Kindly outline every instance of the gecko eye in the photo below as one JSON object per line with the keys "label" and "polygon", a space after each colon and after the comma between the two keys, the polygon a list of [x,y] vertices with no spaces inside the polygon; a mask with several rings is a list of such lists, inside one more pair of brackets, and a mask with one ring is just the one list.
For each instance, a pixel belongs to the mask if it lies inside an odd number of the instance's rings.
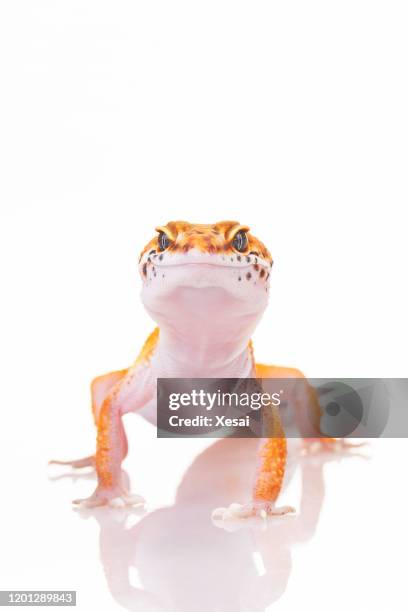
{"label": "gecko eye", "polygon": [[161,231],[158,236],[158,243],[159,251],[163,251],[167,249],[170,246],[171,242],[169,238],[166,233]]}
{"label": "gecko eye", "polygon": [[243,230],[239,230],[241,231],[238,231],[233,240],[232,245],[235,250],[239,252],[245,252],[248,246],[248,240],[247,235]]}

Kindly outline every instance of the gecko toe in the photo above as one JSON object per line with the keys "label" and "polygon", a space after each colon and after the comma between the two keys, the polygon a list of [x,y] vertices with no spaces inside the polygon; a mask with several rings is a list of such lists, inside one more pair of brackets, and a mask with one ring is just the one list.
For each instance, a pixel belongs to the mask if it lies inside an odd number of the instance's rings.
{"label": "gecko toe", "polygon": [[279,507],[271,502],[266,502],[252,501],[245,504],[233,503],[227,508],[222,507],[214,510],[212,514],[212,519],[215,524],[240,521],[243,525],[247,519],[254,519],[263,521],[270,517],[285,516],[283,515],[294,513],[295,509],[290,506],[283,506]]}
{"label": "gecko toe", "polygon": [[95,467],[95,459],[94,455],[92,455],[76,460],[65,461],[55,460],[50,460],[47,465],[53,465],[66,466],[77,469],[87,467]]}
{"label": "gecko toe", "polygon": [[109,506],[114,508],[129,507],[139,507],[144,505],[145,501],[143,497],[139,495],[127,493],[116,489],[103,489],[99,490],[97,489],[94,494],[87,498],[73,500],[73,504],[79,508],[92,508],[100,506]]}

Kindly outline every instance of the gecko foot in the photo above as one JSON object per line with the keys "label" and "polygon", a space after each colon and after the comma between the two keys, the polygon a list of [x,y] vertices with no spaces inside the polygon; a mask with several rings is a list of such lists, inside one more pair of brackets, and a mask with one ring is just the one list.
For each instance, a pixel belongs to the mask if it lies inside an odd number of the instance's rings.
{"label": "gecko foot", "polygon": [[290,506],[285,506],[277,507],[273,502],[257,501],[252,501],[245,504],[232,503],[227,509],[223,507],[215,509],[212,514],[212,521],[227,521],[237,519],[245,519],[255,517],[265,519],[270,516],[281,516],[286,514],[295,512],[294,508]]}
{"label": "gecko foot", "polygon": [[145,501],[143,497],[139,495],[129,493],[121,487],[102,488],[98,486],[95,491],[89,498],[77,499],[73,501],[74,505],[80,508],[91,508],[99,506],[121,507],[130,506],[141,506],[145,504]]}
{"label": "gecko foot", "polygon": [[90,466],[95,467],[95,459],[94,455],[91,455],[77,460],[65,461],[53,460],[49,461],[49,465],[57,465],[68,466],[74,468],[81,468]]}

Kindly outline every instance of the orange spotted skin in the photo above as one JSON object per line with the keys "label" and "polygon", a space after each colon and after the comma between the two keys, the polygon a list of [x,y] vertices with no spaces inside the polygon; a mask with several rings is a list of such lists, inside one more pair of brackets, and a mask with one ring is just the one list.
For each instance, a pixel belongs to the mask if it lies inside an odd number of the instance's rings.
{"label": "orange spotted skin", "polygon": [[143,346],[135,362],[135,365],[145,362],[148,362],[153,354],[159,338],[159,330],[157,326],[153,331],[148,337]]}
{"label": "orange spotted skin", "polygon": [[[282,487],[285,470],[287,454],[287,444],[278,409],[272,405],[271,410],[271,437],[262,439],[259,448],[257,462],[257,471],[253,491],[253,499],[256,501],[270,501],[275,502]],[[256,364],[255,368],[255,372],[258,379],[276,377],[283,378],[292,374],[283,368],[274,368],[260,364]]]}
{"label": "orange spotted skin", "polygon": [[108,404],[105,402],[100,414],[98,422],[97,437],[96,467],[99,481],[103,487],[110,487],[113,483],[113,474],[110,468],[109,455],[110,457],[111,448],[110,431],[112,426]]}
{"label": "orange spotted skin", "polygon": [[[113,383],[113,386],[101,406],[97,420],[97,447],[95,459],[96,471],[98,476],[98,480],[102,488],[109,488],[113,486],[115,477],[114,458],[115,454],[119,453],[122,461],[127,453],[127,440],[122,422],[118,414],[112,412],[111,407],[118,394],[119,386]],[[122,375],[117,382],[123,379]]]}
{"label": "orange spotted skin", "polygon": [[276,501],[281,489],[285,470],[287,451],[286,438],[268,438],[261,444],[258,456],[258,469],[253,492],[253,497],[255,501]]}
{"label": "orange spotted skin", "polygon": [[[164,232],[168,236],[171,241],[168,251],[174,253],[186,253],[193,249],[206,253],[215,254],[237,255],[232,243],[234,238],[238,231],[245,230],[248,238],[248,247],[244,252],[239,254],[241,258],[251,253],[261,257],[272,264],[272,257],[265,245],[248,231],[248,226],[242,225],[236,221],[223,221],[213,224],[193,224],[183,221],[172,221],[163,226],[158,226],[155,230]],[[139,261],[146,252],[154,251],[156,253],[160,252],[157,234],[146,246],[141,253]]]}
{"label": "orange spotted skin", "polygon": [[116,383],[123,379],[128,370],[123,368],[123,370],[111,372],[93,379],[91,386],[92,409],[95,425],[98,426],[99,415],[102,404],[108,393]]}

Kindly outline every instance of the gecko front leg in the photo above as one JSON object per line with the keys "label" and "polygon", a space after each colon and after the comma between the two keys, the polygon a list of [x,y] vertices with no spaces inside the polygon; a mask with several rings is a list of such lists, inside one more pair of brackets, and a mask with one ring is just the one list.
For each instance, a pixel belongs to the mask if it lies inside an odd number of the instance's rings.
{"label": "gecko front leg", "polygon": [[227,508],[217,508],[212,514],[213,521],[228,521],[232,519],[244,519],[257,516],[263,518],[275,515],[281,516],[294,511],[293,507],[287,506],[276,507],[276,501],[281,489],[285,470],[287,451],[286,437],[275,438],[267,438],[261,439],[258,454],[258,464],[251,501],[244,504],[233,503]]}
{"label": "gecko front leg", "polygon": [[217,508],[212,515],[213,521],[228,521],[232,519],[242,519],[257,516],[263,518],[273,515],[282,515],[295,511],[291,506],[276,507],[276,501],[281,490],[285,472],[287,455],[287,443],[278,408],[274,404],[264,409],[263,418],[263,430],[266,437],[261,438],[257,458],[257,470],[251,500],[243,505],[234,503],[227,508]]}
{"label": "gecko front leg", "polygon": [[[91,387],[91,404],[93,417],[96,428],[98,427],[98,420],[102,405],[105,399],[118,382],[124,378],[128,372],[127,368],[99,376],[92,380]],[[95,456],[94,454],[75,460],[53,460],[49,461],[49,465],[57,465],[70,467],[74,469],[78,469],[86,467],[95,467]],[[121,447],[126,448],[126,438],[123,430],[124,439]]]}
{"label": "gecko front leg", "polygon": [[97,420],[97,445],[95,457],[95,465],[98,481],[95,491],[89,498],[74,500],[74,504],[84,507],[91,507],[105,505],[134,505],[144,503],[143,498],[131,494],[122,480],[121,464],[127,452],[127,442],[122,420],[124,414],[138,410],[142,407],[154,396],[154,385],[148,364],[143,364],[130,369],[127,373],[111,390],[103,401]]}

